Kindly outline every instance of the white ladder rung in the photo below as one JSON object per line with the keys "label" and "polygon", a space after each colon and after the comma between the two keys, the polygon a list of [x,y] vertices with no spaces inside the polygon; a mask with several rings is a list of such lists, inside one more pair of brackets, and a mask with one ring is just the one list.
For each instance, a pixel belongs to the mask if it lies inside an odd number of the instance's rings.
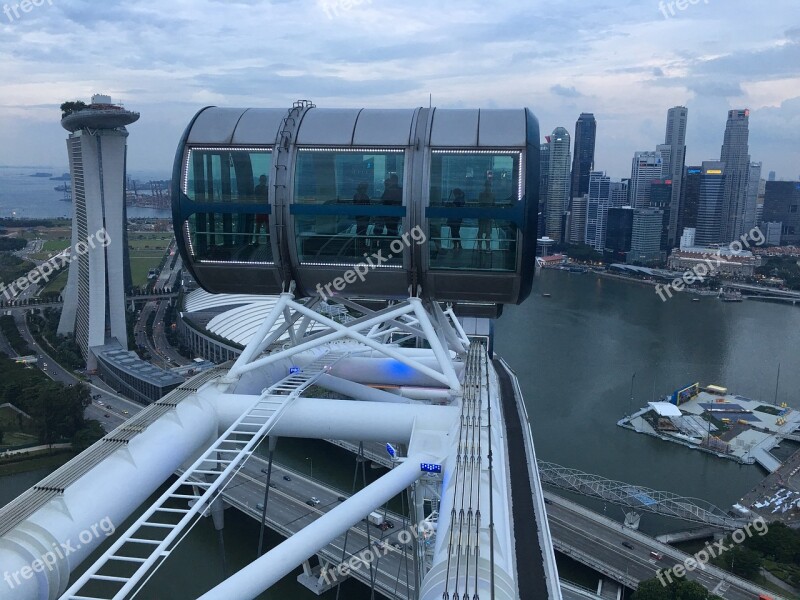
{"label": "white ladder rung", "polygon": [[146,559],[131,557],[113,555],[109,557],[109,560],[119,561],[121,562],[142,563],[146,562]]}
{"label": "white ladder rung", "polygon": [[105,581],[120,583],[127,583],[130,579],[121,577],[100,575],[93,575],[89,577],[91,579]]}

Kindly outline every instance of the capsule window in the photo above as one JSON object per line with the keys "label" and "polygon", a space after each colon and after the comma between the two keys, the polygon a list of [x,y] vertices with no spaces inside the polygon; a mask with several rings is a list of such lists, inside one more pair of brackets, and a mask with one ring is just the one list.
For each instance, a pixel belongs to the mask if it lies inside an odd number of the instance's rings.
{"label": "capsule window", "polygon": [[195,258],[201,261],[272,263],[273,259],[270,241],[270,209],[269,200],[270,186],[271,150],[266,148],[197,148],[188,150],[183,189],[192,211],[187,221],[190,250]]}
{"label": "capsule window", "polygon": [[301,264],[350,264],[363,261],[365,253],[369,255],[381,250],[383,257],[388,257],[380,267],[396,267],[402,265],[403,257],[388,252],[391,242],[401,237],[404,232],[403,218],[406,213],[404,197],[405,155],[403,150],[369,149],[323,149],[301,148],[297,153],[294,181],[294,199],[290,210],[294,218],[297,250]]}
{"label": "capsule window", "polygon": [[431,173],[428,210],[429,256],[431,268],[442,269],[509,271],[516,271],[519,232],[518,221],[523,193],[521,165],[522,153],[518,151],[456,151],[434,150],[431,156]]}

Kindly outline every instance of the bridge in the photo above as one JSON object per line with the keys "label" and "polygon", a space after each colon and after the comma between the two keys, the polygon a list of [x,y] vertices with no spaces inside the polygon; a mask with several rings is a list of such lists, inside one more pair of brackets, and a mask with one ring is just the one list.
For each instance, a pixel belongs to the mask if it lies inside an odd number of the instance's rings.
{"label": "bridge", "polygon": [[731,530],[736,529],[748,521],[732,517],[720,508],[701,499],[681,496],[670,492],[656,490],[619,481],[561,466],[550,462],[540,461],[538,464],[541,477],[544,484],[621,506],[634,512],[647,512]]}

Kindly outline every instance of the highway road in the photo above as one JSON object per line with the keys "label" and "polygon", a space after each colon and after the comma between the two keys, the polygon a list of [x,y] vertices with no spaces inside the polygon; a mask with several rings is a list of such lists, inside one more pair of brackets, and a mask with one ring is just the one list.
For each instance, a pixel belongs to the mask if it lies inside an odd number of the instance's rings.
{"label": "highway road", "polygon": [[[547,504],[548,520],[556,549],[594,568],[601,566],[589,564],[593,560],[626,576],[640,581],[655,578],[657,569],[666,570],[683,562],[689,555],[658,542],[654,538],[626,528],[620,523],[609,519],[553,494],[547,494]],[[707,566],[706,570],[697,569],[687,574],[688,579],[696,581],[726,600],[752,600],[758,597],[758,592],[753,589],[751,584],[712,566]],[[656,551],[664,556],[660,561],[651,557],[650,551]],[[578,553],[586,553],[591,556],[588,563],[585,557]],[[776,594],[760,590],[778,600]],[[623,542],[630,544],[633,548],[624,547]]]}
{"label": "highway road", "polygon": [[[294,471],[273,463],[270,491],[270,499],[267,506],[267,519],[273,528],[284,535],[298,531],[341,503],[339,499],[350,495],[329,488]],[[387,512],[387,518],[395,527],[382,531],[365,520],[351,528],[347,538],[347,552],[344,556],[345,560],[377,543],[385,542],[389,546],[384,548],[386,555],[378,558],[373,564],[377,588],[390,596],[408,597],[407,581],[413,582],[414,567],[410,544],[403,550],[397,537],[404,525],[401,516]],[[224,494],[229,502],[260,521],[262,511],[257,507],[263,502],[266,476],[261,470],[267,468],[267,461],[253,455],[226,488]],[[341,535],[322,551],[335,567],[341,562],[345,536]],[[368,582],[370,577],[370,569],[366,566],[356,574],[359,579]],[[320,502],[312,507],[305,503],[314,497]]]}

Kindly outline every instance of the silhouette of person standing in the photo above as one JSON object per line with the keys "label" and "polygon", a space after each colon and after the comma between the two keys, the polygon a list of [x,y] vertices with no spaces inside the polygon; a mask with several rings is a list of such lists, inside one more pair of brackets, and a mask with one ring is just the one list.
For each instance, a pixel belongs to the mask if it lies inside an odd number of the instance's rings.
{"label": "silhouette of person standing", "polygon": [[[460,230],[463,218],[458,217],[449,217],[446,224],[450,227],[453,250],[458,251],[462,250],[462,245],[460,237]],[[450,204],[452,208],[463,208],[465,205],[465,193],[459,188],[452,189],[452,200]]]}

